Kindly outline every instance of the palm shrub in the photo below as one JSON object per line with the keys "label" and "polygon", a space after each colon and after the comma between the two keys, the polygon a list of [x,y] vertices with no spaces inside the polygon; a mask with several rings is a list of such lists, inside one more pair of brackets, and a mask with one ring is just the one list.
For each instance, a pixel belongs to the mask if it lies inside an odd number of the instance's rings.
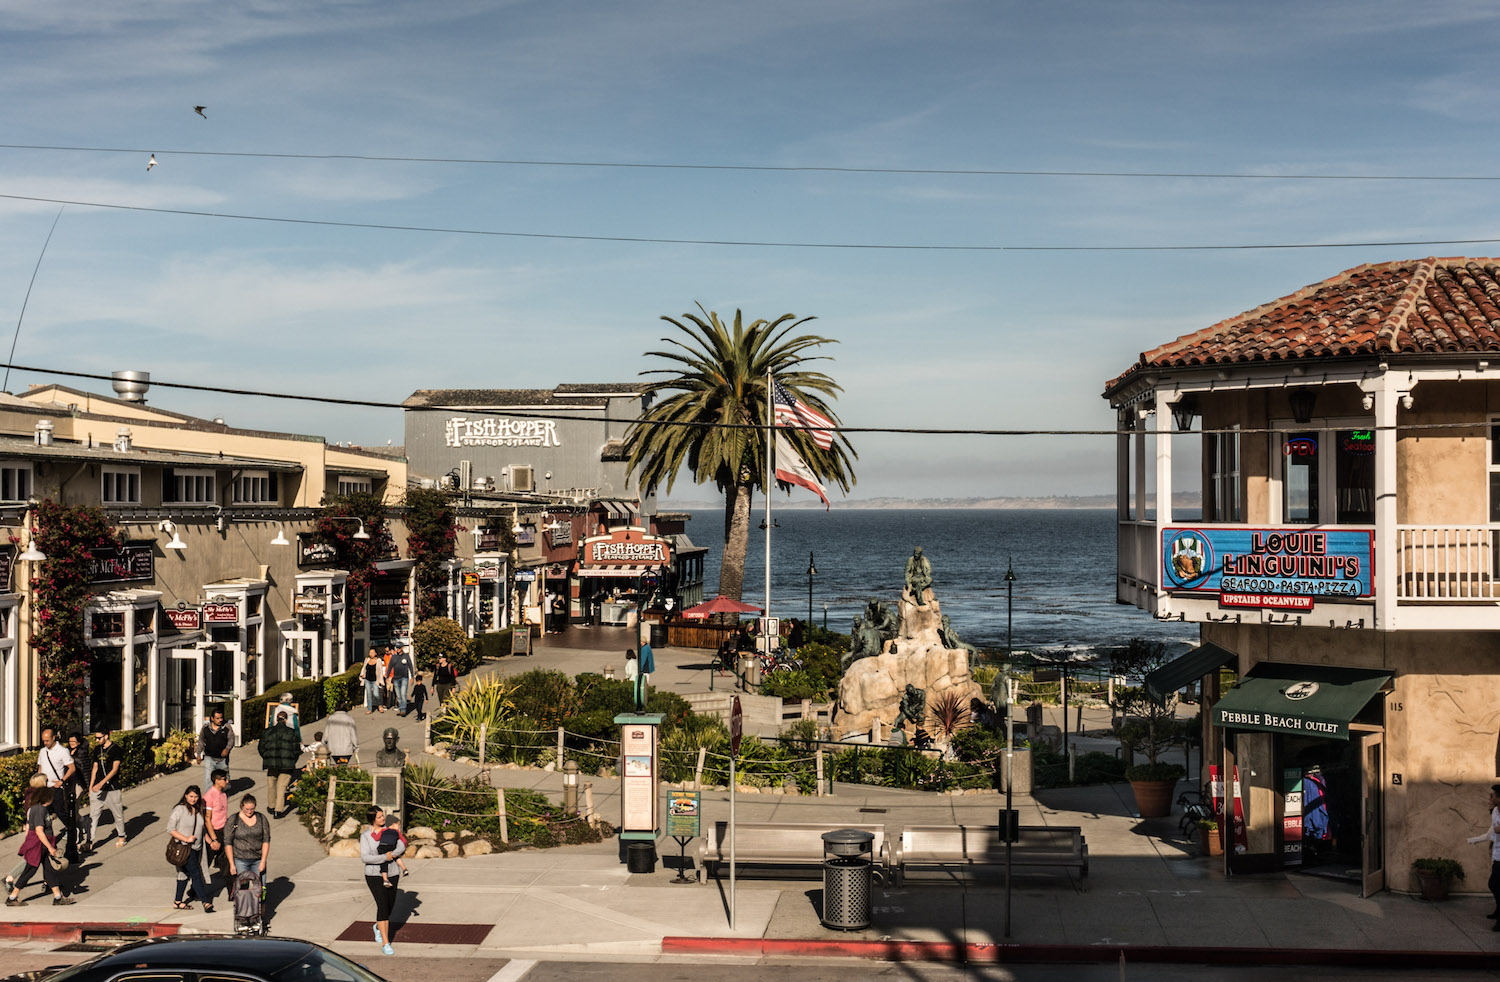
{"label": "palm shrub", "polygon": [[971,720],[969,707],[956,690],[949,690],[927,704],[929,724],[942,742],[950,741],[956,734],[970,725]]}

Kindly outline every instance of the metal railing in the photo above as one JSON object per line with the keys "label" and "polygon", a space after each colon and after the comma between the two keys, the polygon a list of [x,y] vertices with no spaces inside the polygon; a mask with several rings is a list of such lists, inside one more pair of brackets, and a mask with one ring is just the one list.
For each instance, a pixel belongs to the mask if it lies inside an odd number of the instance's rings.
{"label": "metal railing", "polygon": [[1500,571],[1497,567],[1500,551],[1500,528],[1482,525],[1429,526],[1401,525],[1397,527],[1396,570],[1397,595],[1398,601],[1492,601],[1500,598]]}

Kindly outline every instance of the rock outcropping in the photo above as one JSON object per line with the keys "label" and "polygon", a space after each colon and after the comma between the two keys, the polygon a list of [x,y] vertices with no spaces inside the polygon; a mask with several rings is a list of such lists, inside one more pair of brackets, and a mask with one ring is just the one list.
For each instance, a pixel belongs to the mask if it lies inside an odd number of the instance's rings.
{"label": "rock outcropping", "polygon": [[[924,590],[920,602],[904,591],[899,604],[900,630],[897,638],[886,643],[881,654],[852,661],[840,682],[832,729],[836,739],[869,733],[878,719],[884,736],[900,711],[900,698],[908,683],[926,692],[929,713],[938,699],[955,692],[966,710],[972,699],[984,699],[982,688],[970,677],[967,651],[945,648],[939,633],[942,617],[939,605],[930,588]],[[929,724],[928,733],[936,738]]]}

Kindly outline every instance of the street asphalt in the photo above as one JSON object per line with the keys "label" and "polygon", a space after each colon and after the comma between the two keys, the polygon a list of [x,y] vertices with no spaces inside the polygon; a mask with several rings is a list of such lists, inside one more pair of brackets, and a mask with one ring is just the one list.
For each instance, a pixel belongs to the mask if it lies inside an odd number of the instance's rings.
{"label": "street asphalt", "polygon": [[[1050,790],[1016,797],[1023,825],[1079,826],[1091,856],[1086,888],[1069,872],[1018,871],[1010,889],[1011,927],[1006,935],[1004,882],[918,882],[875,886],[870,929],[838,932],[820,924],[822,879],[781,880],[739,876],[732,894],[727,880],[676,884],[678,845],[664,837],[654,872],[631,874],[621,861],[618,841],[545,850],[529,848],[467,859],[413,860],[401,884],[394,943],[404,956],[565,960],[670,960],[705,956],[663,954],[663,939],[714,939],[696,943],[728,961],[755,961],[775,954],[781,942],[845,943],[871,941],[1030,946],[1167,946],[1226,950],[1249,949],[1273,960],[1278,953],[1326,950],[1412,952],[1500,959],[1500,932],[1490,930],[1488,893],[1470,892],[1436,904],[1389,891],[1361,899],[1357,884],[1297,873],[1227,878],[1219,862],[1198,855],[1198,845],[1178,833],[1176,818],[1139,820],[1128,784]],[[58,908],[29,888],[30,905],[8,909],[0,927],[0,945],[25,945],[30,931],[45,924],[118,924],[192,932],[229,931],[232,919],[222,894],[215,914],[171,909],[175,873],[165,860],[165,818],[185,787],[202,779],[195,767],[125,791],[130,842],[118,850],[109,838],[66,877],[78,905]],[[372,919],[373,907],[358,860],[330,858],[294,815],[272,822],[270,930],[322,943],[365,961],[381,956],[359,925]],[[839,783],[830,797],[737,793],[738,821],[883,823],[892,838],[907,824],[994,824],[1004,797],[998,794],[942,795]],[[575,674],[620,661],[616,650],[542,647],[532,658],[507,658],[483,670],[509,672],[544,666]],[[658,650],[657,684],[683,693],[708,690],[703,651]],[[370,758],[384,726],[394,725],[418,760],[424,723],[356,709],[361,745]],[[543,770],[492,768],[487,772],[496,786],[532,788],[561,801],[562,775]],[[264,801],[264,778],[254,746],[236,749],[231,762],[234,797],[253,787]],[[616,821],[619,803],[617,780],[586,776],[597,812]],[[729,792],[704,791],[704,824],[729,817]],[[439,760],[444,771],[473,774],[473,766]],[[11,836],[0,850],[18,848],[20,836]],[[307,739],[321,725],[306,722]]]}

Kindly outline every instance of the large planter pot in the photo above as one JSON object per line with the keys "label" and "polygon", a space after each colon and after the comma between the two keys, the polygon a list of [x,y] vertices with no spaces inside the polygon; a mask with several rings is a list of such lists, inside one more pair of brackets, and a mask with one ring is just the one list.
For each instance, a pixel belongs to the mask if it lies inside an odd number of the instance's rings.
{"label": "large planter pot", "polygon": [[1449,880],[1438,875],[1424,870],[1416,870],[1420,894],[1423,899],[1431,901],[1438,901],[1448,899],[1451,884]]}
{"label": "large planter pot", "polygon": [[1202,856],[1217,857],[1223,855],[1223,845],[1221,835],[1218,830],[1200,829],[1200,848]]}
{"label": "large planter pot", "polygon": [[1175,779],[1162,781],[1130,781],[1136,800],[1138,813],[1142,818],[1163,817],[1171,815],[1172,796],[1176,783]]}

